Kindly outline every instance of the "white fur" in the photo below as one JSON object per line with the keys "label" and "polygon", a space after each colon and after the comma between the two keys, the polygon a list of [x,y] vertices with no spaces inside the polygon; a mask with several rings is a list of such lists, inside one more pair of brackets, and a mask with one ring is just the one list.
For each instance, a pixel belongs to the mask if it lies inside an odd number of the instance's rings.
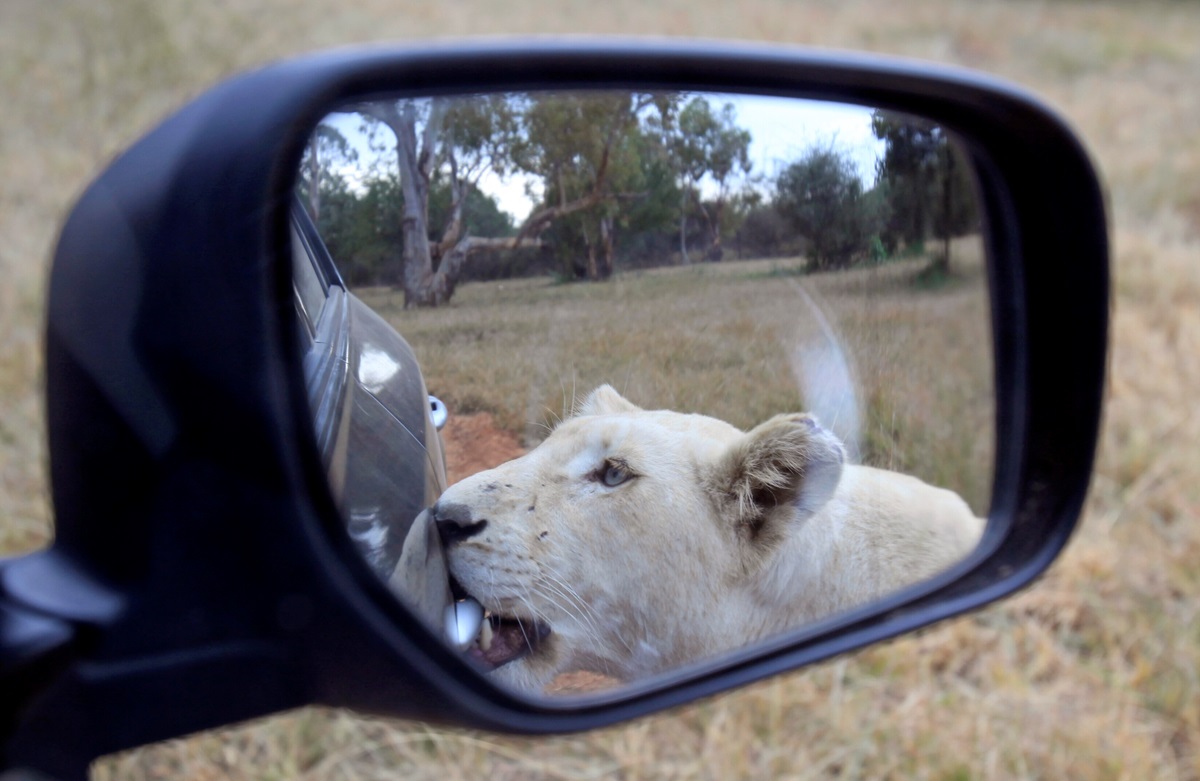
{"label": "white fur", "polygon": [[[868,601],[931,576],[964,557],[978,541],[983,526],[959,496],[903,474],[845,464],[841,443],[807,415],[778,416],[747,433],[711,417],[639,409],[604,385],[538,447],[526,455],[449,487],[437,506],[464,508],[472,522],[487,521],[483,531],[449,549],[449,568],[459,582],[493,612],[547,622],[553,631],[539,652],[499,668],[492,675],[515,686],[540,690],[559,672],[582,669],[631,680],[738,647]],[[627,463],[634,476],[613,488],[600,478],[611,463]]]}

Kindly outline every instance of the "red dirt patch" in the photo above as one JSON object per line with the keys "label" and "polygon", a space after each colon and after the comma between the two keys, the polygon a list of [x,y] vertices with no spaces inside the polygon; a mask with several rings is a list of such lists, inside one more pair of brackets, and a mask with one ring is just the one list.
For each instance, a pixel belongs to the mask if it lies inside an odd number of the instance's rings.
{"label": "red dirt patch", "polygon": [[497,427],[493,417],[489,412],[460,415],[451,414],[441,434],[445,451],[448,482],[452,484],[480,471],[486,470],[523,455],[525,451],[516,435]]}

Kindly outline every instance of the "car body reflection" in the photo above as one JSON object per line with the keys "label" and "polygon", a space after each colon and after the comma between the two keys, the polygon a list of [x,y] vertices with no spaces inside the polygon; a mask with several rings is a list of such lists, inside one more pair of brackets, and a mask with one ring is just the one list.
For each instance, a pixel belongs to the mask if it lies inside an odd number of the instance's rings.
{"label": "car body reflection", "polygon": [[392,327],[347,290],[303,208],[296,207],[292,215],[294,274],[306,379],[319,447],[350,535],[377,575],[385,581],[392,576],[410,527],[421,510],[433,503],[445,486],[445,468],[440,438],[430,412],[429,397],[411,347]]}

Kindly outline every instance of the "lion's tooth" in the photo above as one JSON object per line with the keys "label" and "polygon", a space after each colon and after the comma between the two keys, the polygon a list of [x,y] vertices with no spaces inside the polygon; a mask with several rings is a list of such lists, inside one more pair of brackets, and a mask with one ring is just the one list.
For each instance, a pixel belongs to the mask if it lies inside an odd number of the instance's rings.
{"label": "lion's tooth", "polygon": [[445,610],[444,616],[446,640],[459,651],[466,650],[480,633],[480,626],[483,621],[484,612],[481,605],[475,600],[469,598],[449,604]]}
{"label": "lion's tooth", "polygon": [[479,645],[482,651],[487,651],[490,649],[492,642],[494,633],[490,621],[484,620],[480,628],[479,639]]}

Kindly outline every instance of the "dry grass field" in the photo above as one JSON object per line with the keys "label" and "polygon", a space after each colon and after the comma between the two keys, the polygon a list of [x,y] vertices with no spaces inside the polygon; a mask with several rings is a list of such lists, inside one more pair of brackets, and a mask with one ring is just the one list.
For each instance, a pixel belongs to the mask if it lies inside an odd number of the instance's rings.
{"label": "dry grass field", "polygon": [[731,694],[604,732],[541,741],[451,732],[313,708],[106,758],[93,768],[97,779],[467,778],[516,779],[649,778],[1200,779],[1200,412],[1200,88],[1200,4],[1189,2],[1051,2],[916,0],[910,3],[682,0],[593,2],[536,0],[351,3],[276,0],[56,2],[9,0],[0,5],[0,83],[5,99],[0,129],[0,552],[15,553],[43,545],[52,533],[45,478],[39,354],[44,278],[55,232],[75,196],[106,160],[160,117],[222,76],[274,58],[323,46],[365,41],[508,33],[629,33],[739,38],[873,50],[980,68],[1030,86],[1058,106],[1084,135],[1110,188],[1116,267],[1112,358],[1103,446],[1083,525],[1064,556],[1036,586],[1001,604],[911,637]]}
{"label": "dry grass field", "polygon": [[[929,262],[921,258],[843,272],[801,275],[803,260],[758,260],[619,273],[608,284],[558,284],[548,277],[462,285],[447,308],[404,311],[402,291],[377,288],[357,291],[364,300],[399,329],[416,351],[428,386],[454,413],[491,412],[499,426],[522,436],[524,446],[532,447],[593,388],[607,381],[640,406],[708,414],[747,429],[782,411],[811,410],[847,443],[856,461],[912,474],[962,494],[981,516],[987,510],[992,469],[993,405],[987,295],[979,238],[970,236],[955,243],[952,275],[934,288],[923,287],[920,275]],[[835,378],[842,360],[846,365],[845,381],[858,398],[857,409],[825,400],[844,390]]]}

